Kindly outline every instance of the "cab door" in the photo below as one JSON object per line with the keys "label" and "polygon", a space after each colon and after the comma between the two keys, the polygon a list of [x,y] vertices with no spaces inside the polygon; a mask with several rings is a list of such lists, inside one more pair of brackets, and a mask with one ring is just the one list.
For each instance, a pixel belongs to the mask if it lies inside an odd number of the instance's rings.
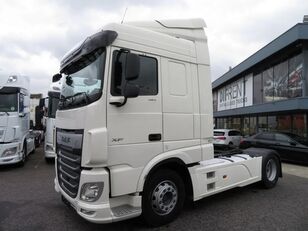
{"label": "cab door", "polygon": [[[142,166],[156,155],[162,152],[162,109],[160,83],[160,57],[133,51],[128,51],[139,55],[140,63],[140,72],[138,80],[126,81],[124,74],[126,66],[126,59],[127,51],[119,55],[120,49],[114,47],[111,51],[111,63],[109,73],[110,78],[108,82],[107,105],[107,119],[109,164],[110,165],[123,163],[133,167]],[[124,106],[116,106],[114,102],[124,100],[123,91],[126,84],[137,85],[140,90],[139,95],[134,98],[128,98]],[[117,58],[121,65],[120,70],[116,64]],[[119,72],[122,73],[120,78],[118,77]]]}

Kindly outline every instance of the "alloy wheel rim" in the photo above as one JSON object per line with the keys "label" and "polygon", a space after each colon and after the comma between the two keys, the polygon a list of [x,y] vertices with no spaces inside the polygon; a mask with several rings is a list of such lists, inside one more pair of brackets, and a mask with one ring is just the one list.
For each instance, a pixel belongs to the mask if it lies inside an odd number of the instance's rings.
{"label": "alloy wheel rim", "polygon": [[276,177],[277,173],[277,167],[276,162],[272,159],[271,159],[267,162],[266,167],[266,174],[267,178],[269,181],[273,181]]}
{"label": "alloy wheel rim", "polygon": [[155,188],[153,191],[151,198],[152,207],[155,213],[159,215],[166,215],[172,212],[174,209],[177,203],[178,199],[178,191],[176,185],[172,182],[168,180],[166,181],[160,182]]}

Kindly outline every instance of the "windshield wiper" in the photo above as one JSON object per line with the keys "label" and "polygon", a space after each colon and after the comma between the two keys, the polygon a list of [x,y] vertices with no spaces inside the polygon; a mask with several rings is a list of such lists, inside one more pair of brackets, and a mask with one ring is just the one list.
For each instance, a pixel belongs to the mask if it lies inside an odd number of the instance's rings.
{"label": "windshield wiper", "polygon": [[88,104],[90,100],[90,96],[85,92],[81,92],[77,93],[72,96],[64,97],[60,98],[59,107],[62,108],[66,108],[75,105],[84,104]]}

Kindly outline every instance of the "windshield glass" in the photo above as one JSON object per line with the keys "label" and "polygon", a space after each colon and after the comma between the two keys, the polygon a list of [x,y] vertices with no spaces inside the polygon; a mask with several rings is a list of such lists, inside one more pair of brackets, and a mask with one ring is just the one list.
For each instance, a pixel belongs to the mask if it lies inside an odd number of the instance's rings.
{"label": "windshield glass", "polygon": [[0,93],[0,112],[16,112],[18,108],[18,106],[17,93],[12,94],[4,93]]}
{"label": "windshield glass", "polygon": [[49,97],[48,104],[48,117],[51,118],[55,118],[57,109],[58,108],[59,98],[51,97]]}
{"label": "windshield glass", "polygon": [[67,75],[63,78],[59,109],[64,109],[77,107],[86,105],[95,101],[100,98],[103,85],[104,76],[105,58],[105,51],[98,56],[95,55],[95,54],[82,61],[82,63],[77,63],[73,65],[81,66],[77,72]]}

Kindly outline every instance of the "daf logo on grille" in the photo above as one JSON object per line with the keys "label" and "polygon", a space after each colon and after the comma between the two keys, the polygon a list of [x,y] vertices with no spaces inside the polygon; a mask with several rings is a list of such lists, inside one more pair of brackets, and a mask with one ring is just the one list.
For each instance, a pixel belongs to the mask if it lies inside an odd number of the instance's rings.
{"label": "daf logo on grille", "polygon": [[70,137],[68,137],[62,136],[61,138],[62,142],[66,143],[70,143]]}

